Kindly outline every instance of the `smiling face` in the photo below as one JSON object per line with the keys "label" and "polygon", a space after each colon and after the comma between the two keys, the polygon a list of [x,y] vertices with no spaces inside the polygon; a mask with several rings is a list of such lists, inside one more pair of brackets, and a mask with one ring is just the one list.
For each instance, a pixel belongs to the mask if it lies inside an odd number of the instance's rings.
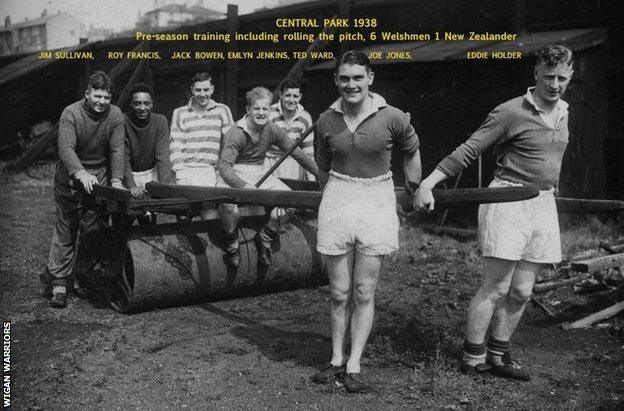
{"label": "smiling face", "polygon": [[533,94],[538,104],[541,102],[547,106],[556,104],[564,94],[568,86],[573,74],[573,68],[564,63],[560,63],[555,66],[551,66],[541,63],[535,67],[534,74],[536,83],[536,87]]}
{"label": "smiling face", "polygon": [[271,101],[270,98],[263,98],[255,100],[249,105],[245,108],[249,117],[250,123],[258,129],[263,127],[267,123],[270,106]]}
{"label": "smiling face", "polygon": [[214,91],[214,87],[209,79],[204,81],[198,81],[194,83],[191,87],[191,91],[195,102],[199,106],[204,108],[208,106],[212,95]]}
{"label": "smiling face", "polygon": [[87,103],[91,109],[98,113],[102,113],[110,106],[111,102],[111,93],[104,89],[94,89],[93,87],[89,86],[85,92],[85,96]]}
{"label": "smiling face", "polygon": [[147,119],[150,115],[153,107],[153,102],[152,98],[150,94],[145,92],[135,92],[132,97],[132,109],[135,116],[139,119],[143,120]]}
{"label": "smiling face", "polygon": [[282,110],[283,111],[291,113],[296,111],[298,105],[302,98],[302,94],[299,88],[286,88],[280,92],[280,102]]}
{"label": "smiling face", "polygon": [[344,103],[353,106],[360,106],[369,94],[369,86],[372,85],[374,78],[374,73],[363,66],[358,64],[352,65],[347,63],[340,66],[336,74],[334,74],[334,79]]}

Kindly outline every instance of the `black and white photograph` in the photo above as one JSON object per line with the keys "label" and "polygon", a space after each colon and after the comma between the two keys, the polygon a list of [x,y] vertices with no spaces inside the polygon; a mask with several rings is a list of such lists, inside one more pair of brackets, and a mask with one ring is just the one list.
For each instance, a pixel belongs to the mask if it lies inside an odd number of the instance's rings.
{"label": "black and white photograph", "polygon": [[0,319],[2,323],[2,408],[19,410],[392,409],[488,410],[492,409],[617,410],[624,409],[624,11],[618,0],[109,0],[0,0]]}

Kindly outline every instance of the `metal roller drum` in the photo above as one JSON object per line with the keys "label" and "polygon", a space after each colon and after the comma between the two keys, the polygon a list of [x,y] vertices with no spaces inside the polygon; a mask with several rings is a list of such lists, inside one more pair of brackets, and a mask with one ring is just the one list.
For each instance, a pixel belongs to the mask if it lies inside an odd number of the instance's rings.
{"label": "metal roller drum", "polygon": [[184,222],[173,222],[155,225],[133,226],[127,231],[127,240],[124,251],[122,245],[117,258],[110,259],[121,263],[107,266],[110,279],[107,289],[107,297],[114,310],[125,313],[163,307],[188,304],[237,296],[326,284],[327,278],[320,255],[316,250],[316,231],[302,220],[283,224],[280,237],[281,249],[273,253],[273,265],[267,268],[258,263],[253,237],[266,218],[252,216],[241,219],[239,232],[241,263],[236,272],[224,264],[224,244],[219,220]]}

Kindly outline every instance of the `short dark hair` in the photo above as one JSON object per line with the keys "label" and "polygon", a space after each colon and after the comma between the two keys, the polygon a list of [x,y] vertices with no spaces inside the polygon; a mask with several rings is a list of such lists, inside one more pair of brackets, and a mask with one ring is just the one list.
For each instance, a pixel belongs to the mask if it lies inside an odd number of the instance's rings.
{"label": "short dark hair", "polygon": [[287,89],[297,89],[301,90],[301,85],[299,81],[297,79],[293,78],[288,78],[282,83],[281,83],[279,91],[282,92]]}
{"label": "short dark hair", "polygon": [[544,64],[550,67],[554,67],[562,63],[570,67],[573,63],[573,54],[571,50],[563,46],[559,45],[549,45],[538,51],[536,55],[537,57],[536,61],[536,65]]}
{"label": "short dark hair", "polygon": [[111,78],[107,74],[102,71],[95,71],[89,78],[87,86],[93,89],[100,89],[105,90],[112,94],[114,89],[114,84]]}
{"label": "short dark hair", "polygon": [[193,86],[196,82],[210,81],[212,85],[213,84],[211,76],[206,72],[200,72],[195,74],[191,80],[191,84],[189,85]]}
{"label": "short dark hair", "polygon": [[270,100],[272,99],[273,95],[270,90],[265,87],[259,86],[261,87],[256,87],[246,93],[246,98],[247,106],[251,106],[255,101],[266,98]]}
{"label": "short dark hair", "polygon": [[349,50],[341,56],[341,58],[336,60],[336,63],[334,69],[335,73],[338,73],[339,67],[344,64],[355,65],[360,65],[365,67],[368,72],[372,71],[371,70],[371,63],[369,58],[364,52],[357,50]]}
{"label": "short dark hair", "polygon": [[154,96],[154,91],[152,86],[148,84],[144,83],[135,83],[131,88],[130,92],[130,96],[132,96],[136,93],[142,92],[147,93],[148,93],[153,100]]}

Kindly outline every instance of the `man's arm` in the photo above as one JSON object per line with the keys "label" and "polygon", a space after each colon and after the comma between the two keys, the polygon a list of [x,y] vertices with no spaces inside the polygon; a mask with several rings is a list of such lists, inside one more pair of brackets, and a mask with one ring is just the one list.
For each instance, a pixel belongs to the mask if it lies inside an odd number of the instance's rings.
{"label": "man's arm", "polygon": [[496,118],[493,111],[486,119],[482,125],[469,137],[467,141],[458,146],[454,151],[440,162],[429,176],[422,181],[416,193],[414,204],[416,209],[422,210],[426,209],[430,211],[434,210],[434,199],[431,190],[439,183],[450,177],[457,175],[461,170],[466,168],[471,162],[483,153],[486,149],[500,141],[506,136],[505,130]]}
{"label": "man's arm", "polygon": [[127,188],[131,190],[136,187],[136,183],[132,172],[131,161],[131,143],[129,134],[126,131],[125,140],[125,151],[124,155],[125,159],[124,174],[124,181]]}
{"label": "man's arm", "polygon": [[422,174],[420,152],[421,151],[417,150],[414,152],[405,154],[403,158],[405,179],[406,183],[413,183],[417,184],[421,181]]}
{"label": "man's arm", "polygon": [[169,127],[166,119],[163,115],[162,119],[162,123],[158,123],[157,131],[155,153],[156,165],[159,182],[167,184],[174,184],[175,182],[173,176],[172,168],[170,160],[170,138]]}
{"label": "man's arm", "polygon": [[319,170],[318,174],[319,178],[318,179],[321,190],[322,192],[324,189],[324,188],[328,181],[329,175],[328,171],[327,171],[320,169]]}
{"label": "man's arm", "polygon": [[93,185],[99,182],[96,177],[85,170],[76,152],[77,136],[75,119],[74,115],[67,110],[64,110],[59,121],[58,146],[59,157],[60,161],[68,171],[69,175],[79,181],[83,186],[87,193],[91,193]]}
{"label": "man's arm", "polygon": [[[318,169],[313,159],[307,155],[297,146],[290,155],[307,171],[312,174],[316,176],[318,175]],[[290,139],[287,133],[282,129],[275,126],[273,130],[275,131],[275,137],[277,145],[285,152],[289,151],[294,143]]]}
{"label": "man's arm", "polygon": [[[225,142],[219,158],[217,166],[219,173],[225,182],[232,187],[237,188],[245,188],[248,184],[237,175],[233,168],[233,164],[236,162],[243,143],[244,145],[244,136],[242,136],[235,131],[229,132],[225,135]],[[240,137],[243,137],[243,142]]]}
{"label": "man's arm", "polygon": [[318,168],[319,184],[322,190],[323,190],[328,181],[329,175],[329,171],[331,167],[331,154],[329,145],[324,137],[325,133],[323,128],[323,124],[320,118],[317,122],[316,134],[314,139],[315,143],[315,161]]}
{"label": "man's arm", "polygon": [[221,115],[222,116],[221,135],[220,150],[222,150],[224,142],[224,138],[227,133],[234,124],[234,122],[230,108],[226,105],[222,105],[223,111]]}
{"label": "man's arm", "polygon": [[184,136],[184,132],[181,128],[180,123],[180,109],[176,109],[173,113],[172,118],[170,136],[171,140],[170,147],[170,162],[174,173],[181,171],[184,167],[183,161]]}
{"label": "man's arm", "polygon": [[[304,153],[310,157],[314,159],[315,158],[314,149],[314,130],[305,138],[301,146]],[[303,132],[309,127],[313,124],[312,119],[309,113],[304,112],[304,116],[305,122],[304,121],[305,129],[301,132]],[[313,181],[314,174],[307,172],[307,178],[309,181]]]}
{"label": "man's arm", "polygon": [[58,142],[58,150],[60,162],[63,164],[68,171],[70,176],[74,176],[78,171],[85,170],[76,153],[77,135],[74,115],[66,109],[62,114],[59,121]]}
{"label": "man's arm", "polygon": [[119,111],[110,137],[109,150],[111,173],[111,186],[119,188],[123,188],[122,184],[122,180],[124,176],[125,160],[124,156],[125,146],[125,129],[123,123],[123,119],[120,111]]}

